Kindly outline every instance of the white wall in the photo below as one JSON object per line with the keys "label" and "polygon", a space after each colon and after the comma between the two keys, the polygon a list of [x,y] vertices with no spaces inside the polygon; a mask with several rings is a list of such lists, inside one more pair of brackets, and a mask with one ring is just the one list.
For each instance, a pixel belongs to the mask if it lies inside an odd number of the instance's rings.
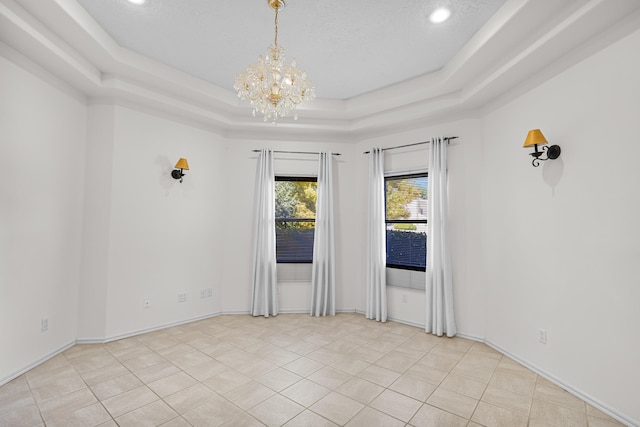
{"label": "white wall", "polygon": [[[482,251],[486,292],[487,340],[587,396],[628,417],[629,423],[640,424],[637,387],[640,382],[640,309],[640,263],[640,194],[637,187],[640,177],[639,159],[640,109],[640,33],[636,32],[486,116],[484,130],[484,153],[482,183]],[[529,151],[520,147],[530,128],[540,128],[548,140],[561,146],[562,156],[537,168],[531,167]],[[538,328],[547,329],[547,345],[537,343]]]}
{"label": "white wall", "polygon": [[[449,184],[453,267],[455,316],[459,333],[471,337],[483,337],[485,333],[483,295],[480,254],[481,250],[480,231],[480,183],[482,153],[481,122],[473,118],[428,126],[409,132],[401,132],[369,139],[358,144],[359,217],[363,218],[359,225],[359,251],[363,252],[366,247],[366,223],[368,156],[361,154],[374,146],[389,147],[429,140],[433,136],[459,136],[449,146]],[[389,319],[421,326],[425,325],[425,291],[390,286],[387,291]],[[385,173],[425,170],[428,166],[429,144],[385,151]],[[365,263],[363,257],[358,271],[359,276],[358,311],[365,311]]]}
{"label": "white wall", "polygon": [[[289,142],[265,141],[234,141],[178,120],[114,105],[84,105],[84,98],[19,56],[0,57],[0,151],[6,179],[0,180],[0,246],[0,326],[2,347],[13,350],[0,352],[0,382],[74,340],[109,338],[222,312],[248,312],[250,295],[251,227],[256,148],[315,151],[328,148],[344,154],[337,159],[337,310],[364,310],[364,253],[366,238],[367,157],[361,153],[375,145],[386,147],[424,140],[435,134],[461,136],[450,148],[450,197],[452,221],[456,319],[460,334],[482,338],[635,423],[640,419],[635,389],[640,382],[639,287],[638,247],[640,200],[637,192],[640,122],[640,58],[640,32],[636,32],[481,119],[458,120],[352,143]],[[424,324],[424,293],[393,288],[389,290],[390,318],[414,324]],[[534,169],[521,143],[529,129],[538,127],[564,150],[561,158]],[[429,146],[387,152],[386,170],[395,172],[426,167]],[[308,281],[282,284],[283,311],[308,311]],[[278,155],[277,174],[315,174],[318,165],[311,155]],[[191,167],[182,185],[168,176],[179,156],[188,158]],[[537,342],[537,328],[547,329],[547,345]],[[213,298],[199,299],[200,289],[213,288]],[[40,333],[40,319],[49,318],[49,331]],[[180,290],[188,293],[187,303],[176,302]],[[143,309],[143,297],[151,297],[151,308]]]}
{"label": "white wall", "polygon": [[106,316],[109,260],[108,251],[110,228],[112,189],[113,141],[115,118],[115,107],[111,105],[91,105],[88,109],[86,144],[86,165],[84,179],[85,186],[84,199],[84,213],[82,253],[80,276],[78,336],[85,340],[103,340],[106,335]]}
{"label": "white wall", "polygon": [[[234,187],[227,192],[227,203],[231,208],[225,211],[228,226],[225,231],[224,272],[224,312],[246,313],[250,310],[251,287],[251,235],[253,219],[253,194],[257,154],[252,152],[253,149],[270,148],[276,150],[307,151],[331,150],[342,155],[334,157],[334,175],[337,200],[335,207],[336,233],[336,308],[340,311],[354,311],[356,304],[357,275],[358,255],[358,224],[362,219],[353,213],[358,212],[355,179],[355,146],[348,144],[308,142],[254,141],[228,141],[226,155],[226,174]],[[279,283],[281,311],[305,312],[310,310],[310,277],[306,279]],[[317,176],[318,164],[317,155],[299,154],[277,154],[274,161],[275,174],[283,175]]]}
{"label": "white wall", "polygon": [[[108,246],[108,277],[106,319],[106,336],[111,337],[219,313],[222,306],[223,231],[228,225],[224,223],[225,193],[230,184],[224,175],[224,148],[219,135],[192,126],[116,105],[114,123],[111,206]],[[169,175],[179,157],[187,158],[190,168],[181,184]],[[200,290],[212,288],[213,297],[200,298]],[[187,302],[178,303],[178,292],[187,292]],[[151,298],[151,306],[145,309],[142,303],[146,297]]]}
{"label": "white wall", "polygon": [[[87,249],[83,266],[88,280],[81,294],[81,314],[84,322],[78,337],[85,341],[108,339],[202,316],[220,313],[248,313],[250,303],[251,233],[256,155],[252,149],[267,147],[281,150],[314,151],[330,149],[343,154],[335,158],[337,258],[336,306],[338,310],[353,311],[355,307],[356,272],[358,237],[353,234],[360,220],[352,215],[355,210],[353,158],[354,145],[299,142],[227,141],[213,133],[161,117],[119,106],[93,104],[90,108],[88,164],[100,163],[87,170],[86,229],[85,238]],[[285,312],[304,312],[309,310],[310,277],[280,283],[281,309]],[[286,175],[317,175],[317,156],[278,154],[275,163],[276,173]],[[181,185],[168,174],[179,157],[187,157],[191,168]],[[213,298],[199,299],[200,289],[213,287]],[[188,303],[177,303],[177,293],[188,291]],[[143,309],[144,297],[152,298],[151,308]]]}
{"label": "white wall", "polygon": [[[3,176],[0,180],[0,338],[0,383],[55,351],[75,341],[77,327],[77,307],[82,225],[82,210],[86,109],[84,98],[25,60],[14,62],[0,55],[0,156]],[[41,333],[41,321],[44,317],[48,319],[48,331]]]}

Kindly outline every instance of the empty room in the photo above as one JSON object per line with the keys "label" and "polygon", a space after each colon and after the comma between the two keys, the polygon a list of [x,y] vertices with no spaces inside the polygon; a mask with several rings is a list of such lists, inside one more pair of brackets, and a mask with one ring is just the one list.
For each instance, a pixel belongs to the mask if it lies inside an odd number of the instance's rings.
{"label": "empty room", "polygon": [[326,0],[0,0],[0,155],[4,168],[0,191],[0,426],[531,426],[640,426],[640,190],[640,32],[639,0]]}

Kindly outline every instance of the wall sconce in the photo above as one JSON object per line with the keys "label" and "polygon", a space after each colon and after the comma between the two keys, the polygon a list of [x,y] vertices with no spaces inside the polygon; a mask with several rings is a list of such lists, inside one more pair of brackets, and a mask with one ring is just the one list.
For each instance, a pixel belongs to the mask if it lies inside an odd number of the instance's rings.
{"label": "wall sconce", "polygon": [[180,158],[176,164],[175,169],[171,172],[171,176],[175,179],[179,179],[181,184],[182,183],[184,174],[182,170],[189,170],[189,166],[187,160],[184,158]]}
{"label": "wall sconce", "polygon": [[[549,143],[539,129],[535,129],[529,131],[523,146],[525,148],[532,146],[534,146],[534,152],[529,154],[533,157],[532,164],[534,167],[538,167],[541,161],[545,161],[551,159],[557,159],[561,153],[561,148],[557,145],[546,146],[542,147],[542,151],[538,151],[538,145],[543,145]],[[546,151],[547,157],[541,157]]]}

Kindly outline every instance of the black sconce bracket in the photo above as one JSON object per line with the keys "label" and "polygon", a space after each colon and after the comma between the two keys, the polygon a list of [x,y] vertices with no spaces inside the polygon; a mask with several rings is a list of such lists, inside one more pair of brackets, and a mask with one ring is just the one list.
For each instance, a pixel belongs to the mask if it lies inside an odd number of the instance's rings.
{"label": "black sconce bracket", "polygon": [[[557,145],[545,146],[542,147],[542,151],[538,151],[537,145],[535,145],[535,151],[529,154],[533,157],[532,164],[534,167],[538,167],[540,165],[540,161],[545,161],[551,159],[551,160],[556,159],[560,156],[561,152],[561,148]],[[543,158],[542,155],[546,153],[547,156]]]}
{"label": "black sconce bracket", "polygon": [[173,171],[172,169],[171,176],[175,179],[179,179],[182,184],[183,181],[183,176],[187,175],[183,172],[183,169],[177,170],[179,169],[174,169]]}

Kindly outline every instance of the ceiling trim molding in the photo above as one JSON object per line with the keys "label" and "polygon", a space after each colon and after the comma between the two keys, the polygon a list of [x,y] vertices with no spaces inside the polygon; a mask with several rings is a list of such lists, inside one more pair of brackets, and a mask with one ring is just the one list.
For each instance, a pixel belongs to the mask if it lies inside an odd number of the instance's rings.
{"label": "ceiling trim molding", "polygon": [[[561,2],[543,2],[536,0],[509,0],[443,69],[347,100],[318,99],[300,109],[300,119],[296,121],[284,119],[274,126],[252,116],[250,107],[241,103],[234,93],[118,46],[75,0],[1,0],[0,5],[0,40],[90,98],[112,99],[153,109],[210,127],[230,138],[314,138],[332,140],[353,140],[404,126],[408,128],[447,116],[456,117],[473,115],[518,86],[542,73],[551,76],[554,69],[566,69],[566,57],[575,51],[587,53],[589,49],[576,49],[624,21],[630,30],[638,26],[638,19],[632,20],[628,16],[640,14],[640,3],[636,0],[601,0]],[[574,53],[573,63],[582,59]]]}

